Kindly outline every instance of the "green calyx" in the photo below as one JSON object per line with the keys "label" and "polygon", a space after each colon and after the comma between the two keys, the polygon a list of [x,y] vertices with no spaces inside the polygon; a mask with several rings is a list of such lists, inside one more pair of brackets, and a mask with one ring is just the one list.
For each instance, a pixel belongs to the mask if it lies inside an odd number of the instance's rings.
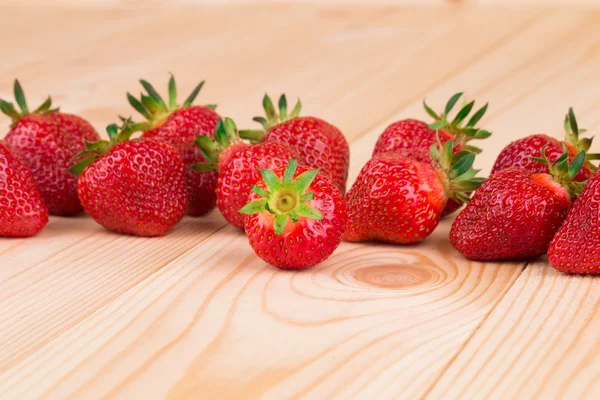
{"label": "green calyx", "polygon": [[195,140],[195,144],[201,151],[206,161],[206,162],[195,164],[194,169],[200,172],[214,171],[218,170],[220,155],[231,146],[241,141],[235,122],[230,118],[227,117],[223,120],[219,120],[215,129],[214,140],[209,137],[198,135]]}
{"label": "green calyx", "polygon": [[277,235],[282,234],[289,220],[296,222],[302,217],[314,220],[319,220],[323,218],[322,213],[307,203],[314,199],[314,192],[306,192],[320,170],[317,169],[307,171],[294,178],[298,164],[294,157],[288,163],[281,180],[271,170],[259,169],[267,189],[254,185],[252,191],[262,197],[260,200],[253,201],[245,205],[239,212],[243,214],[252,214],[268,212],[274,215],[274,230]]}
{"label": "green calyx", "polygon": [[541,151],[541,157],[531,157],[532,160],[542,163],[548,166],[550,174],[555,181],[565,188],[572,197],[577,197],[581,192],[586,182],[576,182],[574,179],[580,171],[586,162],[587,150],[582,150],[569,162],[568,150],[563,143],[563,154],[552,163],[546,157],[546,146],[543,147]]}
{"label": "green calyx", "polygon": [[96,142],[91,142],[85,141],[86,150],[83,151],[74,156],[72,160],[75,164],[69,168],[69,172],[76,175],[80,175],[87,166],[91,164],[103,155],[107,154],[116,144],[130,140],[131,137],[135,132],[143,130],[143,124],[137,124],[132,122],[131,118],[123,119],[123,125],[119,128],[117,124],[108,125],[106,129],[109,139]]}
{"label": "green calyx", "polygon": [[26,116],[32,114],[48,114],[58,112],[60,108],[52,108],[52,101],[50,96],[38,107],[34,111],[30,112],[28,107],[22,87],[17,79],[15,79],[14,86],[14,93],[15,99],[20,111],[11,103],[4,100],[0,99],[0,111],[10,117],[12,121],[11,127],[15,125],[17,121]]}
{"label": "green calyx", "polygon": [[586,151],[586,156],[585,158],[588,168],[595,172],[598,168],[589,161],[591,160],[600,160],[600,154],[594,153],[588,153],[594,138],[580,138],[580,135],[584,134],[587,130],[578,127],[578,124],[572,107],[570,107],[564,121],[565,135],[565,143],[573,147],[577,152]]}
{"label": "green calyx", "polygon": [[446,105],[443,113],[439,114],[434,111],[427,104],[424,99],[423,104],[426,111],[435,121],[428,126],[435,130],[443,130],[448,132],[465,143],[464,148],[477,154],[482,150],[474,146],[467,145],[468,142],[474,139],[484,139],[491,136],[491,132],[476,127],[476,125],[486,112],[488,107],[488,103],[476,111],[468,120],[465,125],[465,121],[473,109],[475,101],[463,104],[452,120],[450,120],[449,115],[460,98],[464,94],[460,92],[452,96]]}
{"label": "green calyx", "polygon": [[299,116],[302,105],[300,100],[298,99],[296,104],[290,113],[288,113],[287,97],[283,93],[279,99],[278,105],[279,111],[275,108],[274,104],[268,94],[265,94],[263,98],[263,107],[265,111],[266,117],[260,116],[254,117],[253,120],[261,124],[264,129],[258,130],[241,130],[239,133],[242,138],[256,142],[260,141],[268,129],[283,122]]}
{"label": "green calyx", "polygon": [[[195,88],[182,105],[177,105],[177,90],[174,76],[171,74],[168,86],[168,102],[167,104],[150,83],[145,80],[140,80],[141,84],[146,91],[146,94],[141,93],[139,100],[129,93],[127,93],[127,98],[132,107],[148,120],[145,130],[153,128],[160,125],[172,112],[180,108],[191,106],[203,86],[205,81],[200,82]],[[207,108],[215,109],[217,105],[206,105]]]}
{"label": "green calyx", "polygon": [[439,142],[439,135],[438,137],[438,144],[431,145],[431,154],[434,161],[445,175],[446,179],[446,194],[448,198],[453,198],[465,202],[469,202],[470,198],[467,194],[476,190],[485,180],[485,178],[475,177],[480,170],[472,169],[475,158],[475,154],[467,150],[462,150],[453,154],[453,151],[460,142],[460,140],[448,140],[442,146]]}

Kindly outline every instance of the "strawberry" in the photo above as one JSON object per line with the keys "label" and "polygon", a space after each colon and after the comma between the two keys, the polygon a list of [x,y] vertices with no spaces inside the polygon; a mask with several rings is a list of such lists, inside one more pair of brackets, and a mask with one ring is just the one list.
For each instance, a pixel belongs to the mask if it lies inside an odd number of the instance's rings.
{"label": "strawberry", "polygon": [[239,211],[246,215],[244,228],[251,246],[259,257],[271,265],[284,269],[302,269],[311,267],[322,262],[330,256],[339,245],[342,239],[347,218],[346,207],[343,196],[338,188],[316,170],[297,165],[296,159],[291,159],[285,168],[281,167],[273,171],[266,169],[261,170],[262,179],[254,185],[248,199],[249,203]]}
{"label": "strawberry", "polygon": [[291,158],[295,156],[294,152],[285,144],[274,142],[265,142],[250,146],[240,140],[235,122],[227,117],[224,122],[219,123],[214,141],[207,137],[198,137],[196,143],[209,163],[200,163],[195,167],[198,171],[219,170],[219,175],[216,189],[217,207],[228,222],[242,230],[244,226],[244,216],[238,212],[246,202],[253,186],[260,177],[258,168],[267,169],[273,169],[283,166]]}
{"label": "strawberry", "polygon": [[450,198],[468,202],[468,197],[462,192],[468,192],[477,188],[483,179],[474,177],[478,171],[471,169],[475,155],[467,151],[460,151],[453,156],[453,149],[457,146],[455,141],[446,141],[439,152],[436,144],[432,145],[433,162],[420,162],[394,152],[385,153],[374,156],[362,169],[356,181],[348,193],[347,200],[349,222],[345,240],[352,241],[374,240],[402,244],[417,243],[431,234],[438,224],[443,209]]}
{"label": "strawberry", "polygon": [[174,146],[182,155],[186,168],[186,186],[189,197],[188,209],[187,213],[191,216],[201,216],[211,211],[215,206],[216,196],[215,191],[217,179],[217,175],[215,171],[199,172],[192,167],[200,162],[205,161],[200,151],[194,144],[195,138],[199,135],[213,138],[217,123],[221,117],[214,111],[215,105],[199,106],[191,105],[204,84],[204,80],[198,85],[180,107],[176,102],[177,92],[174,77],[171,76],[168,86],[169,99],[168,106],[151,84],[144,80],[139,81],[147,91],[147,95],[142,94],[140,101],[128,93],[127,96],[130,103],[148,121],[138,126],[144,131],[142,137],[163,140]]}
{"label": "strawberry", "polygon": [[[481,108],[463,126],[463,122],[472,110],[476,102],[472,101],[462,106],[452,122],[448,122],[448,116],[458,101],[464,93],[455,93],[447,103],[444,112],[440,114],[433,111],[424,100],[423,104],[426,111],[435,121],[431,124],[415,119],[406,119],[395,122],[388,126],[380,136],[377,141],[373,152],[373,156],[393,151],[421,162],[431,162],[430,147],[437,143],[438,137],[442,145],[449,140],[462,139],[460,144],[455,147],[455,152],[465,149],[475,153],[482,152],[479,148],[465,144],[474,139],[484,139],[490,136],[490,132],[475,127],[487,110],[488,103]],[[461,207],[464,203],[456,199],[449,199],[446,206],[442,212],[442,216],[448,215]]]}
{"label": "strawberry", "polygon": [[142,236],[155,236],[164,235],[185,216],[187,205],[187,196],[185,186],[185,168],[182,156],[173,146],[165,141],[145,138],[129,141],[130,135],[138,129],[127,120],[121,132],[114,123],[106,128],[111,141],[101,141],[87,144],[87,150],[80,154],[86,157],[71,168],[72,173],[80,174],[78,182],[78,193],[85,211],[91,215],[94,220],[108,229],[121,233]]}
{"label": "strawberry", "polygon": [[450,239],[452,246],[469,259],[482,261],[499,260],[522,260],[534,258],[546,253],[549,243],[566,216],[572,200],[581,189],[581,183],[572,181],[584,164],[586,152],[582,151],[569,163],[566,152],[554,162],[550,164],[544,147],[541,158],[534,159],[549,166],[549,173],[533,173],[526,168],[513,167],[502,170],[491,176],[475,193],[463,211],[459,213],[451,228]]}
{"label": "strawberry", "polygon": [[[532,157],[539,155],[542,148],[545,147],[546,156],[551,164],[562,155],[566,146],[570,160],[583,150],[588,151],[592,142],[592,138],[578,138],[587,130],[579,128],[572,108],[570,108],[564,122],[565,132],[565,139],[561,141],[544,134],[535,134],[517,140],[510,143],[500,152],[492,169],[492,175],[501,170],[512,167],[519,167],[524,168],[534,173],[549,173],[548,165],[532,160]],[[591,177],[596,168],[589,160],[594,159],[598,159],[599,155],[587,153],[587,159],[575,180],[580,182],[585,181]]]}
{"label": "strawberry", "polygon": [[600,274],[600,173],[596,172],[592,178],[586,184],[570,210],[565,220],[550,243],[548,251],[548,260],[553,267],[562,272],[585,274]]}
{"label": "strawberry", "polygon": [[10,103],[0,99],[0,110],[11,118],[13,123],[11,129],[5,138],[7,146],[28,165],[32,172],[38,188],[50,213],[62,216],[68,216],[76,214],[83,209],[77,196],[77,176],[68,172],[72,159],[76,154],[85,149],[85,141],[99,141],[100,137],[93,127],[85,120],[77,116],[59,112],[59,108],[53,108],[50,96],[41,106],[30,113],[21,85],[15,79],[14,88],[14,93],[20,112]]}
{"label": "strawberry", "polygon": [[0,142],[0,236],[17,237],[26,237],[35,235],[48,223],[48,211],[36,186],[33,174],[25,164],[16,156],[12,154],[5,145]]}
{"label": "strawberry", "polygon": [[338,128],[321,119],[314,117],[300,117],[301,104],[299,100],[290,114],[287,113],[287,101],[284,94],[279,98],[279,114],[276,110],[269,96],[265,94],[263,101],[266,117],[257,117],[253,119],[263,125],[263,130],[248,130],[240,131],[241,137],[255,141],[266,142],[279,142],[287,145],[297,154],[299,163],[314,168],[319,168],[323,173],[327,174],[333,183],[344,193],[348,174],[349,160],[349,146],[344,136]]}

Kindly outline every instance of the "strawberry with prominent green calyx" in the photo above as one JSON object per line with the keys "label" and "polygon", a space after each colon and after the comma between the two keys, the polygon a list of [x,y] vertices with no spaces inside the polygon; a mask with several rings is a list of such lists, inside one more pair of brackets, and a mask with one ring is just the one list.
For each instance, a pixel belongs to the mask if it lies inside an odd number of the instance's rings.
{"label": "strawberry with prominent green calyx", "polygon": [[562,272],[578,274],[600,274],[600,173],[596,172],[586,184],[571,208],[565,220],[554,236],[548,248],[548,260],[553,267]]}
{"label": "strawberry with prominent green calyx", "polygon": [[188,214],[192,216],[201,216],[214,209],[216,200],[215,189],[218,175],[213,171],[201,172],[194,170],[193,165],[206,161],[194,143],[197,136],[213,137],[220,116],[214,111],[215,105],[200,106],[192,104],[204,84],[204,81],[197,85],[188,98],[180,106],[177,102],[177,91],[174,77],[171,75],[168,86],[168,99],[166,103],[151,84],[144,80],[139,81],[147,92],[137,99],[130,94],[127,95],[129,103],[148,121],[138,124],[138,129],[144,131],[142,137],[163,140],[174,146],[182,155],[186,168],[186,187],[190,198],[188,208]]}
{"label": "strawberry with prominent green calyx", "polygon": [[478,148],[467,144],[470,140],[479,139],[485,139],[492,134],[488,131],[475,127],[487,110],[488,104],[477,110],[465,124],[464,122],[474,107],[474,101],[464,104],[450,122],[449,116],[459,99],[463,96],[463,92],[454,94],[447,103],[443,112],[438,114],[423,101],[424,108],[429,115],[434,118],[434,122],[430,124],[414,119],[407,119],[396,122],[388,126],[378,139],[374,149],[373,155],[394,151],[422,162],[431,162],[430,150],[431,146],[436,143],[436,130],[442,144],[449,140],[461,139],[461,145],[456,147],[454,151],[467,150],[477,154],[482,151]]}
{"label": "strawberry with prominent green calyx", "polygon": [[549,167],[549,173],[535,173],[523,168],[513,167],[499,171],[493,175],[477,190],[464,210],[458,215],[451,228],[450,239],[452,246],[469,259],[482,261],[505,260],[521,260],[535,258],[545,253],[552,238],[565,219],[573,200],[581,190],[582,183],[574,181],[585,161],[586,152],[582,151],[569,163],[567,152],[551,164],[543,147],[541,158],[534,158]]}
{"label": "strawberry with prominent green calyx", "polygon": [[464,194],[474,190],[483,182],[483,178],[474,177],[478,171],[471,168],[476,155],[465,150],[452,154],[458,143],[453,141],[447,141],[439,151],[437,145],[432,145],[431,151],[434,162],[420,162],[393,152],[380,154],[372,158],[363,168],[347,196],[349,223],[345,238],[349,241],[362,241],[373,240],[401,244],[407,244],[419,242],[431,234],[439,222],[442,211],[449,198],[468,202],[469,198]]}
{"label": "strawberry with prominent green calyx", "polygon": [[242,138],[258,142],[278,142],[286,144],[296,152],[300,164],[315,168],[320,168],[322,172],[328,175],[333,183],[337,185],[344,194],[347,179],[349,162],[349,146],[344,136],[338,128],[321,119],[314,117],[305,117],[299,116],[301,109],[301,103],[299,99],[292,111],[288,114],[287,101],[285,95],[280,96],[278,112],[269,96],[265,94],[263,101],[266,117],[257,117],[253,119],[263,125],[263,130],[244,130],[239,132]]}
{"label": "strawberry with prominent green calyx", "polygon": [[569,159],[573,159],[578,154],[582,151],[586,151],[586,161],[578,174],[575,178],[576,181],[586,181],[593,173],[597,168],[589,161],[600,159],[600,154],[592,154],[588,153],[592,142],[592,138],[583,138],[579,137],[587,130],[579,128],[573,109],[574,108],[570,108],[564,119],[565,139],[562,141],[544,134],[538,134],[527,136],[512,142],[505,147],[500,153],[497,158],[492,169],[492,175],[497,172],[510,167],[519,167],[524,168],[534,173],[548,173],[548,166],[542,163],[535,162],[532,158],[538,155],[543,147],[545,147],[545,153],[549,161],[552,163],[564,154],[564,145],[568,152]]}
{"label": "strawberry with prominent green calyx", "polygon": [[76,158],[84,158],[71,168],[71,172],[81,174],[78,181],[78,193],[85,211],[100,224],[109,229],[117,232],[141,236],[155,236],[164,235],[185,216],[188,199],[185,186],[185,169],[183,160],[179,152],[171,145],[165,141],[144,138],[129,140],[138,127],[127,120],[120,132],[116,125],[110,125],[107,129],[110,140],[87,144],[87,149]]}
{"label": "strawberry with prominent green calyx", "polygon": [[316,170],[297,165],[296,159],[291,159],[286,167],[273,171],[266,169],[260,169],[262,178],[253,187],[247,203],[239,212],[246,215],[245,230],[251,246],[259,257],[274,266],[284,269],[301,269],[310,267],[320,263],[329,257],[339,245],[342,239],[347,218],[345,203],[342,195],[338,188]]}
{"label": "strawberry with prominent green calyx", "polygon": [[48,221],[48,211],[36,186],[34,178],[30,170],[18,157],[11,153],[4,144],[0,141],[0,236],[17,237],[25,237],[32,236],[41,231]]}
{"label": "strawberry with prominent green calyx", "polygon": [[199,163],[194,166],[195,170],[203,172],[208,171],[218,171],[220,166],[225,167],[237,151],[249,146],[249,145],[240,139],[235,122],[230,118],[226,117],[225,119],[218,121],[213,140],[206,136],[196,136],[195,143],[200,150],[206,162]]}
{"label": "strawberry with prominent green calyx", "polygon": [[75,215],[83,209],[77,195],[77,177],[68,172],[72,157],[84,149],[84,141],[97,141],[101,138],[89,122],[77,116],[60,112],[58,108],[53,108],[51,97],[47,98],[42,105],[33,111],[29,109],[21,85],[15,79],[14,88],[14,93],[19,110],[11,103],[0,99],[0,110],[12,119],[11,129],[4,139],[12,152],[21,158],[30,168],[39,190],[50,213],[63,216]]}

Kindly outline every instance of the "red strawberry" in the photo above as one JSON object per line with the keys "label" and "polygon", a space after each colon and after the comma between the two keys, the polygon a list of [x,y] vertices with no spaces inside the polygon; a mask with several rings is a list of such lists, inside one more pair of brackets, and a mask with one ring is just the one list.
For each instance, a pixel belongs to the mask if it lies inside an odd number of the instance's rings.
{"label": "red strawberry", "polygon": [[267,117],[255,117],[254,120],[262,124],[265,130],[251,130],[241,131],[240,135],[244,138],[256,141],[267,142],[276,142],[286,144],[297,154],[299,163],[314,168],[318,168],[329,176],[332,182],[344,193],[348,174],[349,160],[349,146],[344,136],[338,128],[321,119],[314,117],[298,117],[302,106],[299,100],[290,114],[287,114],[287,103],[285,95],[280,96],[278,114],[269,96],[265,95],[263,99],[263,105]]}
{"label": "red strawberry", "polygon": [[483,179],[474,177],[478,171],[471,169],[475,154],[464,151],[452,155],[455,142],[447,141],[439,152],[436,145],[431,146],[436,162],[420,162],[393,152],[380,154],[372,158],[363,168],[347,196],[349,222],[345,240],[352,241],[376,240],[393,243],[406,244],[418,242],[430,235],[438,224],[442,210],[450,198],[469,201],[463,193],[475,190]]}
{"label": "red strawberry", "polygon": [[345,202],[342,194],[336,186],[319,174],[318,170],[311,170],[306,167],[297,167],[297,159],[291,159],[286,168],[281,167],[274,171],[261,169],[262,178],[253,188],[247,203],[239,212],[246,214],[245,231],[251,246],[259,257],[274,266],[284,269],[303,269],[321,263],[331,255],[341,242],[347,218]]}
{"label": "red strawberry", "polygon": [[122,131],[118,132],[117,125],[111,125],[106,129],[111,140],[87,144],[88,149],[85,153],[86,158],[70,169],[73,173],[81,173],[78,183],[78,193],[84,208],[98,223],[111,230],[122,233],[140,236],[155,236],[164,235],[185,216],[187,205],[187,196],[185,186],[185,169],[183,160],[179,152],[167,142],[154,139],[146,139],[128,140],[137,127],[126,123]]}
{"label": "red strawberry", "polygon": [[550,243],[548,251],[548,259],[551,265],[560,271],[570,273],[593,274],[600,274],[600,173],[596,172],[593,177],[589,180],[574,203],[565,220]]}
{"label": "red strawberry", "polygon": [[57,108],[52,109],[50,96],[40,107],[30,113],[24,94],[19,82],[15,79],[14,90],[16,101],[21,110],[17,111],[13,104],[0,99],[0,110],[12,118],[13,123],[10,131],[5,138],[7,144],[14,153],[21,157],[31,169],[38,188],[50,213],[63,216],[73,215],[83,210],[77,195],[77,177],[67,171],[74,156],[85,149],[85,141],[93,142],[100,140],[100,136],[88,122],[77,116],[59,112]]}
{"label": "red strawberry", "polygon": [[266,142],[250,146],[242,142],[239,138],[236,125],[230,118],[226,118],[224,123],[219,124],[214,140],[204,137],[197,138],[197,144],[209,162],[196,165],[198,171],[219,170],[219,176],[216,190],[217,198],[217,206],[226,220],[238,228],[243,229],[244,223],[244,216],[238,212],[246,203],[252,187],[260,177],[258,168],[267,169],[273,169],[283,166],[291,158],[295,156],[294,152],[285,144],[274,142]]}
{"label": "red strawberry", "polygon": [[[430,147],[438,142],[437,136],[442,144],[449,140],[462,139],[461,143],[455,146],[455,152],[465,149],[478,154],[481,150],[475,147],[463,144],[475,139],[483,139],[491,136],[490,132],[476,128],[475,126],[486,112],[488,104],[485,105],[474,114],[463,127],[463,122],[472,110],[475,102],[473,101],[462,106],[453,121],[448,123],[448,116],[463,93],[456,93],[448,102],[443,113],[437,114],[424,101],[423,105],[427,113],[436,120],[429,125],[425,122],[413,119],[400,120],[388,126],[378,139],[374,149],[373,156],[391,151],[396,152],[405,157],[409,157],[421,162],[431,162]],[[442,212],[442,216],[448,215],[462,206],[463,202],[456,199],[450,199]]]}
{"label": "red strawberry", "polygon": [[531,259],[546,253],[549,243],[566,216],[574,197],[580,189],[581,183],[572,182],[586,159],[584,150],[569,165],[566,153],[551,165],[546,156],[538,160],[550,165],[550,174],[542,173],[533,173],[525,168],[513,167],[498,172],[490,177],[475,193],[466,208],[458,215],[451,228],[450,239],[452,246],[469,259],[482,261]]}
{"label": "red strawberry", "polygon": [[180,107],[176,100],[177,94],[175,81],[172,75],[169,82],[169,100],[167,105],[151,84],[144,80],[139,80],[148,93],[138,100],[130,94],[126,95],[131,105],[147,119],[146,123],[138,125],[144,132],[142,137],[164,140],[171,144],[181,152],[186,168],[186,187],[189,195],[188,214],[192,216],[201,216],[211,211],[215,206],[216,197],[215,190],[218,175],[213,171],[201,172],[194,170],[193,166],[200,162],[205,161],[199,149],[195,146],[194,140],[199,135],[213,138],[217,123],[221,118],[214,110],[215,105],[197,106],[191,105],[205,82],[202,81]]}
{"label": "red strawberry", "polygon": [[[548,160],[552,163],[562,155],[565,151],[563,147],[565,145],[571,160],[582,150],[588,151],[592,142],[592,138],[586,138],[580,139],[579,135],[584,133],[586,129],[579,129],[572,107],[570,108],[564,123],[566,135],[563,142],[544,134],[537,134],[528,136],[517,140],[510,143],[502,150],[497,158],[492,170],[492,175],[501,170],[512,167],[519,167],[524,168],[534,173],[548,173],[549,170],[547,165],[535,161],[530,158],[539,155],[542,148],[546,148],[545,152]],[[596,168],[587,160],[578,174],[575,178],[576,181],[585,181],[590,178]],[[587,154],[588,160],[597,158],[598,156],[594,154]]]}
{"label": "red strawberry", "polygon": [[34,178],[28,167],[17,157],[11,153],[4,144],[0,143],[0,236],[19,237],[26,237],[35,235],[48,223],[48,211],[36,186]]}

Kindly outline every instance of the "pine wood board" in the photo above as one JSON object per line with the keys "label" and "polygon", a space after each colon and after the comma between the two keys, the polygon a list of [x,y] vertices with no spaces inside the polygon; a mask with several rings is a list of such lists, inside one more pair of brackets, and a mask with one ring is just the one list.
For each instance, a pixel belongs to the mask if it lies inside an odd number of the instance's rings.
{"label": "pine wood board", "polygon": [[[553,271],[544,260],[533,263],[475,263],[466,261],[447,244],[448,220],[423,244],[405,247],[374,244],[343,244],[331,259],[312,270],[294,273],[277,271],[255,258],[242,233],[230,228],[216,212],[203,219],[187,219],[165,238],[143,239],[111,234],[86,217],[54,218],[40,235],[32,239],[0,240],[0,398],[485,398],[597,398],[600,367],[597,353],[598,285],[593,278],[564,276]],[[590,135],[598,134],[600,119],[600,14],[592,9],[544,7],[512,8],[454,6],[441,7],[341,5],[204,5],[180,3],[161,8],[149,3],[99,1],[85,4],[65,2],[44,5],[36,9],[12,2],[0,7],[0,41],[5,55],[1,64],[0,97],[11,96],[12,77],[19,77],[34,104],[50,92],[63,109],[86,117],[100,130],[117,116],[131,113],[123,92],[138,93],[140,76],[165,87],[169,71],[176,74],[180,93],[190,90],[199,79],[208,80],[198,101],[219,104],[218,112],[250,127],[250,118],[258,113],[263,92],[302,97],[305,113],[319,115],[339,126],[351,142],[351,181],[369,157],[377,136],[392,120],[423,116],[422,99],[440,108],[447,97],[459,90],[491,106],[483,123],[494,132],[476,163],[487,174],[500,147],[523,135],[542,132],[561,137],[563,115],[571,104]]]}

